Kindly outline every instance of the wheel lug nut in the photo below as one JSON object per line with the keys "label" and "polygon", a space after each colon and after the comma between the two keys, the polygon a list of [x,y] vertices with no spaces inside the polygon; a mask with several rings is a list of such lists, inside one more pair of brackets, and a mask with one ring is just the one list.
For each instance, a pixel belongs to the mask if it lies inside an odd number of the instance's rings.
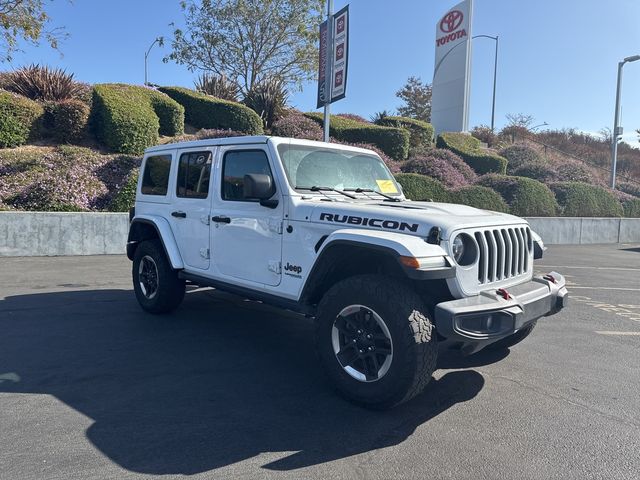
{"label": "wheel lug nut", "polygon": [[352,343],[356,343],[358,341],[356,339],[352,339]]}
{"label": "wheel lug nut", "polygon": [[363,350],[359,350],[359,354],[360,352],[361,354],[365,352]]}

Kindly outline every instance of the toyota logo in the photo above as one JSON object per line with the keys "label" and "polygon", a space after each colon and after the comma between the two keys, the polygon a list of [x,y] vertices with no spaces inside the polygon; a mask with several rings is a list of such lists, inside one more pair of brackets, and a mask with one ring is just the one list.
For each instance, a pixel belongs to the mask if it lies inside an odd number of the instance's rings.
{"label": "toyota logo", "polygon": [[462,12],[458,10],[452,10],[445,15],[442,19],[440,23],[440,28],[443,32],[448,33],[452,32],[458,28],[462,23],[464,17]]}

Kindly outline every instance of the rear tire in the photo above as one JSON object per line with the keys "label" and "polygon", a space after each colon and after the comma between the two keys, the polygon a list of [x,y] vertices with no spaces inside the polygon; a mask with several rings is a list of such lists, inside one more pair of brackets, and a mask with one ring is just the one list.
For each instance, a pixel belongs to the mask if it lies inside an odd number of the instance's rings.
{"label": "rear tire", "polygon": [[163,247],[159,240],[144,241],[137,247],[134,258],[132,272],[134,291],[139,304],[145,311],[156,314],[167,313],[176,309],[181,303],[185,294],[185,281],[178,278],[178,272],[174,270],[168,260]]}
{"label": "rear tire", "polygon": [[530,335],[536,325],[537,321],[533,321],[533,322],[511,335],[489,345],[486,349],[495,350],[501,350],[510,348],[515,345],[521,342]]}
{"label": "rear tire", "polygon": [[407,401],[422,391],[430,380],[437,362],[437,342],[435,328],[429,317],[425,305],[409,284],[390,277],[379,275],[361,275],[346,279],[333,286],[325,295],[319,305],[316,320],[316,345],[320,360],[328,376],[340,394],[352,402],[371,408],[386,409]]}

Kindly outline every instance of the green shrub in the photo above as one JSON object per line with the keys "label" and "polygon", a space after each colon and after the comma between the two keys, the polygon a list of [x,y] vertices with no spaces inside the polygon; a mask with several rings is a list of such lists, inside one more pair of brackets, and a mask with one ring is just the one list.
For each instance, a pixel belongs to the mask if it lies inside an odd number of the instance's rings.
{"label": "green shrub", "polygon": [[541,162],[533,162],[535,163],[524,164],[510,171],[515,176],[525,177],[537,180],[544,183],[555,180],[557,177],[557,172],[553,167]]}
{"label": "green shrub", "polygon": [[173,136],[183,133],[184,129],[184,108],[176,102],[160,92],[144,87],[121,84],[103,84],[95,86],[91,122],[93,129],[98,140],[114,151],[125,153],[140,154],[148,147],[157,143],[159,134]]}
{"label": "green shrub", "polygon": [[439,135],[437,141],[437,147],[451,150],[460,156],[473,168],[475,172],[481,175],[487,173],[506,173],[507,163],[506,159],[488,150],[482,150],[480,141],[470,135],[464,133],[450,132],[446,132]]}
{"label": "green shrub", "polygon": [[629,200],[623,203],[624,216],[634,218],[640,218],[640,198]]}
{"label": "green shrub", "polygon": [[545,185],[538,181],[528,178],[493,174],[489,174],[482,177],[479,181],[479,185],[491,188],[500,194],[508,204],[512,213],[519,216],[552,216],[556,214],[558,207],[556,200],[552,191]]}
{"label": "green shrub", "polygon": [[263,133],[262,120],[254,111],[242,104],[212,97],[196,91],[180,87],[162,87],[158,89],[183,106],[185,110],[185,121],[196,128],[215,129],[228,129],[254,135]]}
{"label": "green shrub", "polygon": [[143,87],[136,87],[118,84],[103,84],[94,86],[93,112],[92,125],[97,139],[113,151],[132,154],[142,154],[146,148],[158,142],[160,125],[159,120],[151,105],[150,98]]}
{"label": "green shrub", "polygon": [[78,141],[84,137],[87,127],[89,115],[89,107],[84,103],[78,100],[66,100],[64,101],[52,103],[47,106],[48,116],[50,117],[48,126],[51,130],[52,135],[59,143],[70,143]]}
{"label": "green shrub", "polygon": [[501,150],[500,155],[508,160],[508,173],[513,174],[516,169],[523,166],[543,162],[537,151],[525,145],[518,144],[516,145],[512,145]]}
{"label": "green shrub", "polygon": [[403,128],[409,131],[410,139],[410,149],[417,149],[429,146],[433,143],[434,130],[432,125],[423,121],[405,117],[393,116],[381,117],[375,123],[382,126]]}
{"label": "green shrub", "polygon": [[560,211],[561,215],[569,217],[622,217],[624,212],[623,208],[619,201],[608,191],[604,188],[579,182],[559,182],[551,185],[551,188],[555,194],[560,207]]}
{"label": "green shrub", "polygon": [[500,194],[490,188],[482,186],[477,185],[473,186],[468,186],[457,189],[450,192],[450,199],[451,203],[463,204],[482,209],[501,212],[509,212],[508,206]]}
{"label": "green shrub", "polygon": [[[385,127],[377,125],[364,123],[350,119],[332,115],[330,121],[330,135],[338,140],[351,143],[366,143],[375,145],[392,158],[396,160],[403,160],[407,158],[409,149],[409,133],[406,129],[393,127]],[[304,114],[309,118],[314,120],[321,125],[323,121],[323,115],[316,112]]]}
{"label": "green shrub", "polygon": [[134,206],[139,172],[136,170],[131,172],[123,185],[114,195],[109,205],[109,210],[113,212],[127,212]]}
{"label": "green shrub", "polygon": [[0,91],[0,147],[4,148],[22,145],[33,139],[38,138],[41,132],[44,110],[42,106],[38,103],[20,95],[4,91]]}
{"label": "green shrub", "polygon": [[446,202],[450,199],[448,193],[440,181],[423,175],[408,173],[401,173],[394,176],[402,187],[404,195],[409,199],[417,201],[425,201]]}
{"label": "green shrub", "polygon": [[149,97],[153,109],[159,120],[159,134],[166,136],[176,136],[184,133],[185,111],[183,106],[166,95],[156,90],[146,89],[146,92]]}

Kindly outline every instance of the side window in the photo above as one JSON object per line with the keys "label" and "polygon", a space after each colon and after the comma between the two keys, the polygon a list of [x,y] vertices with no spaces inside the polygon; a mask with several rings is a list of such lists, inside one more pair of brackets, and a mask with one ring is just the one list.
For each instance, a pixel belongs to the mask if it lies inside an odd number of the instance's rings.
{"label": "side window", "polygon": [[171,165],[171,155],[159,155],[157,156],[152,156],[147,158],[143,175],[141,190],[141,193],[147,195],[156,195],[163,196],[167,194],[168,184]]}
{"label": "side window", "polygon": [[244,197],[244,176],[248,174],[263,174],[272,176],[267,156],[264,150],[239,150],[237,151],[230,151],[225,154],[223,164],[222,195],[222,200],[235,201],[247,201]]}
{"label": "side window", "polygon": [[208,197],[209,185],[211,170],[212,157],[211,152],[191,152],[187,153],[183,153],[180,157],[178,168],[177,187],[177,196],[185,198],[196,198],[203,199]]}

